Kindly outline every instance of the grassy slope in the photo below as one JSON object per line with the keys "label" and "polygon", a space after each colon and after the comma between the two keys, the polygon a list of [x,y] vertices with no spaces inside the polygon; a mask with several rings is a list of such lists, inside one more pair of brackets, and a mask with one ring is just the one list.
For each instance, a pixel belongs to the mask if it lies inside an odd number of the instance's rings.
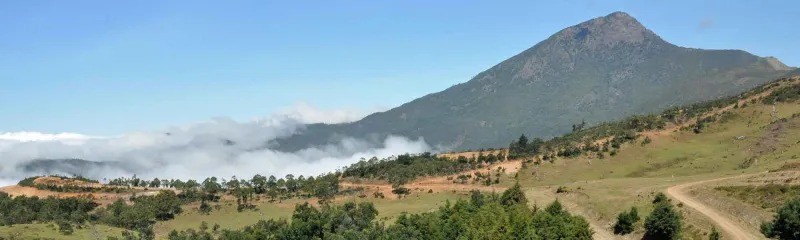
{"label": "grassy slope", "polygon": [[[251,211],[237,212],[235,201],[221,201],[219,210],[214,210],[210,215],[201,215],[196,210],[197,206],[186,206],[184,212],[172,220],[157,223],[155,230],[158,238],[164,238],[172,229],[181,230],[191,228],[197,228],[204,220],[211,228],[215,223],[220,225],[221,229],[238,229],[255,223],[262,219],[279,218],[290,219],[295,205],[307,201],[300,199],[292,199],[277,203],[271,203],[265,202],[258,204],[258,211]],[[379,213],[378,218],[390,222],[402,212],[417,213],[435,209],[447,200],[453,201],[464,196],[450,193],[414,193],[407,197],[399,200],[377,199],[370,197],[362,199],[355,196],[350,196],[336,200],[337,203],[348,201],[373,201]]]}
{"label": "grassy slope", "polygon": [[[771,106],[755,104],[747,107],[730,111],[735,114],[726,121],[719,121],[712,124],[700,134],[684,131],[672,132],[650,137],[654,140],[649,145],[628,144],[615,156],[602,159],[584,156],[572,159],[560,159],[552,163],[545,163],[538,168],[538,178],[534,174],[537,170],[533,165],[520,171],[519,180],[526,189],[526,194],[536,205],[543,206],[557,198],[569,205],[575,206],[576,212],[591,219],[601,227],[610,228],[619,212],[637,205],[643,218],[653,209],[650,203],[654,194],[678,183],[760,172],[776,168],[800,154],[796,143],[800,140],[800,128],[794,128],[792,124],[786,123],[776,132],[770,125]],[[261,217],[254,213],[237,213],[232,203],[206,217],[189,212],[169,222],[160,224],[156,232],[164,235],[169,229],[195,227],[205,220],[211,225],[216,222],[226,228],[238,228],[256,221]],[[417,212],[431,210],[448,199],[457,199],[460,195],[440,193],[433,194],[421,193],[405,199],[393,200],[349,197],[356,201],[374,201],[380,213],[380,218],[389,222],[402,211]],[[703,238],[712,226],[702,215],[685,208],[679,207],[687,222],[684,230],[688,239]],[[265,217],[290,217],[292,206],[300,200],[291,200],[279,206],[267,203],[259,206]],[[778,119],[800,112],[800,104],[778,104]],[[758,155],[759,163],[744,169],[739,167],[744,161]],[[556,187],[564,185],[569,189],[569,193],[555,194]],[[641,237],[641,225],[636,233],[625,238]],[[738,136],[746,136],[745,140],[734,140]],[[789,122],[800,124],[800,120],[794,119]]]}
{"label": "grassy slope", "polygon": [[[792,156],[800,155],[800,148],[796,145],[800,137],[800,128],[793,127],[794,123],[800,124],[800,119],[794,119],[785,124],[777,132],[769,127],[771,106],[756,104],[743,109],[733,110],[735,117],[724,123],[717,122],[700,134],[689,132],[677,132],[653,137],[653,143],[643,146],[636,144],[626,145],[616,156],[603,159],[592,159],[584,156],[574,159],[560,159],[553,163],[545,163],[539,169],[540,178],[534,177],[535,168],[526,169],[520,173],[520,180],[528,189],[528,195],[541,204],[556,197],[562,200],[580,206],[584,215],[609,228],[614,221],[618,213],[636,205],[643,217],[651,211],[652,194],[675,184],[730,175],[759,172],[777,168],[787,162],[793,161]],[[688,222],[686,232],[690,239],[700,237],[710,229],[711,224],[698,214],[681,208]],[[800,104],[777,104],[778,118],[790,116],[794,113],[800,112]],[[753,165],[746,169],[740,169],[740,164],[752,156],[758,156],[759,162],[758,166]],[[570,193],[553,195],[557,185],[562,185],[570,189]],[[735,136],[746,136],[746,140],[734,141]],[[636,236],[642,236],[640,231]]]}
{"label": "grassy slope", "polygon": [[101,239],[106,239],[107,236],[121,236],[123,229],[102,225],[95,225],[96,234],[91,228],[78,229],[74,228],[74,233],[70,235],[63,235],[58,232],[57,226],[48,224],[19,224],[17,225],[0,227],[0,237],[8,237],[12,235],[25,239],[46,238],[70,240],[75,240],[96,239],[96,235]]}

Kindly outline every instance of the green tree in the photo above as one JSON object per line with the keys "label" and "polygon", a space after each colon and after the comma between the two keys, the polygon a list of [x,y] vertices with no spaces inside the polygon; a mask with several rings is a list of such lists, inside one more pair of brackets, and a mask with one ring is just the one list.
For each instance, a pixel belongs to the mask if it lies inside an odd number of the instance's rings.
{"label": "green tree", "polygon": [[659,192],[655,197],[653,201],[653,204],[662,203],[668,202],[669,200],[665,194],[661,192]]}
{"label": "green tree", "polygon": [[72,225],[70,222],[64,221],[60,221],[58,222],[59,232],[64,235],[69,235],[73,234],[74,230]]}
{"label": "green tree", "polygon": [[500,203],[505,206],[511,206],[517,204],[527,205],[527,199],[524,194],[518,182],[510,188],[505,191],[502,195],[500,199]]}
{"label": "green tree", "polygon": [[256,194],[262,194],[266,192],[267,184],[267,178],[259,174],[257,174],[252,178],[251,182],[253,186],[254,190]]}
{"label": "green tree", "polygon": [[645,239],[680,239],[681,236],[682,220],[680,213],[674,210],[672,205],[668,202],[662,201],[655,204],[657,206],[645,220]]}
{"label": "green tree", "polygon": [[800,198],[785,201],[776,211],[776,214],[772,222],[764,222],[761,226],[761,231],[766,237],[787,240],[795,240],[800,239]]}
{"label": "green tree", "polygon": [[618,215],[617,220],[613,228],[615,234],[625,235],[631,233],[635,230],[635,223],[639,221],[640,219],[638,215],[638,210],[633,206],[629,212],[623,212]]}

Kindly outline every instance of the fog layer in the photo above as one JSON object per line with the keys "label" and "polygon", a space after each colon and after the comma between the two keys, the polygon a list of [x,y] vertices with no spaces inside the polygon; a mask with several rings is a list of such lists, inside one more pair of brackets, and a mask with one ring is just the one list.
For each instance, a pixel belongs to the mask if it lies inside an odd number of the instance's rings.
{"label": "fog layer", "polygon": [[[422,139],[410,139],[400,136],[390,136],[384,139],[360,139],[345,137],[321,146],[312,146],[296,152],[282,152],[270,149],[268,143],[272,140],[301,132],[305,124],[318,122],[333,123],[355,121],[364,116],[366,112],[338,110],[326,111],[316,109],[306,104],[299,104],[293,108],[280,111],[269,117],[253,121],[239,122],[229,119],[221,118],[182,127],[172,127],[156,131],[134,132],[117,137],[95,137],[72,133],[49,134],[34,132],[0,133],[0,185],[10,185],[27,176],[46,174],[79,174],[95,179],[137,176],[141,178],[161,178],[200,179],[211,176],[224,177],[236,176],[248,178],[255,174],[282,176],[289,174],[309,176],[330,172],[364,158],[376,156],[380,158],[409,152],[414,153],[432,150]],[[81,159],[99,163],[76,168],[63,167],[71,162],[66,159]],[[63,164],[41,164],[43,159],[62,161]],[[332,116],[328,120],[323,116]]]}

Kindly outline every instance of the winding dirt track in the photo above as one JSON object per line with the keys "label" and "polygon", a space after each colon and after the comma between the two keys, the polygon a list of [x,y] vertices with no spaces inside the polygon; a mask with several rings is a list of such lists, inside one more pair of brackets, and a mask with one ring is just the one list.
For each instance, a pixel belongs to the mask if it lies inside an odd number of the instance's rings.
{"label": "winding dirt track", "polygon": [[751,174],[747,175],[744,175],[706,180],[681,184],[669,187],[666,192],[672,198],[681,202],[685,205],[690,207],[701,213],[714,222],[725,232],[728,239],[739,239],[743,240],[760,239],[765,239],[760,235],[758,235],[747,230],[747,228],[732,220],[715,209],[704,204],[690,196],[685,190],[692,186],[734,178],[738,178],[753,175]]}

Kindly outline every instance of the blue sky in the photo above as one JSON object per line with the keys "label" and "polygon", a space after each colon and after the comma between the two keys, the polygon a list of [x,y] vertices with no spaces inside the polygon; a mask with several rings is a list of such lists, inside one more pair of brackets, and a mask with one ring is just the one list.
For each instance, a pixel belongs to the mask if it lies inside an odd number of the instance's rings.
{"label": "blue sky", "polygon": [[716,49],[742,49],[761,56],[775,56],[790,66],[800,66],[800,31],[793,29],[800,22],[793,11],[800,8],[799,1],[576,1],[229,1],[227,5],[217,1],[1,1],[0,9],[0,131],[76,132],[94,135],[115,135],[131,131],[156,129],[221,117],[243,120],[265,115],[300,101],[325,109],[391,107],[468,80],[474,75],[546,38],[560,29],[616,11],[627,12],[668,41],[682,46]]}

